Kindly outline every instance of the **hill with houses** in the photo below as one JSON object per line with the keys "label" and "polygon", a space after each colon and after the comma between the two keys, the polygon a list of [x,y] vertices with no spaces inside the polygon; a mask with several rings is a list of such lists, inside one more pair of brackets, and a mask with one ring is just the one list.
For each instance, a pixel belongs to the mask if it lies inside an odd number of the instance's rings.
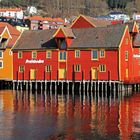
{"label": "hill with houses", "polygon": [[70,0],[72,1],[66,0],[1,0],[0,5],[0,7],[19,7],[26,10],[27,6],[31,6],[31,5],[36,7],[40,10],[40,14],[46,16],[57,17],[66,17],[74,15],[76,16],[80,14],[82,14],[92,16],[98,16],[102,14],[105,14],[113,10],[118,11],[125,12],[128,14],[139,11],[140,7],[140,1],[138,0],[120,0],[122,1],[116,0]]}

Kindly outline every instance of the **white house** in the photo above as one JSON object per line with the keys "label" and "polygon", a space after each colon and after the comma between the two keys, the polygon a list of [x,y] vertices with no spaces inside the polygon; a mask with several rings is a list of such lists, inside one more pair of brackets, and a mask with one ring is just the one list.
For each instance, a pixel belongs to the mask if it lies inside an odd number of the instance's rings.
{"label": "white house", "polygon": [[120,20],[129,21],[130,19],[129,15],[127,15],[121,12],[112,12],[108,14],[109,16],[115,20]]}
{"label": "white house", "polygon": [[24,15],[23,14],[23,10],[19,8],[0,8],[0,16],[3,17],[8,17],[20,19],[23,19]]}
{"label": "white house", "polygon": [[28,6],[27,11],[29,14],[30,15],[38,14],[37,13],[37,8],[33,6]]}
{"label": "white house", "polygon": [[140,20],[140,13],[135,13],[132,15],[132,19],[135,20]]}

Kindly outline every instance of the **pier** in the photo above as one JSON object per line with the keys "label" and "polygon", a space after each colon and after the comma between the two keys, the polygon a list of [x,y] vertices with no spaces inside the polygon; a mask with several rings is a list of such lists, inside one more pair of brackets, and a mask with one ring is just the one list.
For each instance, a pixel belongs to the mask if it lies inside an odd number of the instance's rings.
{"label": "pier", "polygon": [[140,88],[140,86],[136,84],[135,87],[136,87],[135,89],[132,85],[124,84],[123,82],[117,81],[102,81],[98,80],[94,81],[95,80],[85,81],[86,80],[80,81],[74,81],[62,80],[52,81],[54,80],[49,81],[45,80],[46,81],[34,80],[27,81],[25,80],[14,80],[12,85],[14,90],[21,90],[36,91],[40,90],[41,91],[45,91],[55,93],[74,93],[87,92],[91,93],[96,92],[102,93],[100,92],[107,93],[112,93],[121,92],[138,91]]}

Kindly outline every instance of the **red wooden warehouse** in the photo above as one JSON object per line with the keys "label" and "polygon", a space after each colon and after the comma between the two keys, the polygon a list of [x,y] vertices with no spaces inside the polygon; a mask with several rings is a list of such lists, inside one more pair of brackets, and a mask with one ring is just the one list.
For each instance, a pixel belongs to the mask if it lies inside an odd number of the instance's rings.
{"label": "red wooden warehouse", "polygon": [[85,80],[109,80],[124,81],[127,77],[127,79],[132,78],[133,74],[133,56],[132,52],[133,50],[128,26],[123,24],[124,25],[116,25],[104,27],[96,28],[73,29],[67,28],[61,28],[57,30],[31,31],[25,31],[21,36],[13,49],[13,54],[14,68],[13,70],[14,80],[70,80],[70,81],[74,79],[78,81]]}

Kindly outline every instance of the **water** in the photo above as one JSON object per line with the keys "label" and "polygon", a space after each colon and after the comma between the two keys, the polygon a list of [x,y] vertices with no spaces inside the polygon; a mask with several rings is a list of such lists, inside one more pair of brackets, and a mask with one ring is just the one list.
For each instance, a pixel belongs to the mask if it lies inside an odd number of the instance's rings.
{"label": "water", "polygon": [[140,94],[132,94],[126,97],[122,96],[115,97],[111,98],[90,96],[90,95],[77,96],[67,95],[56,95],[58,96],[47,94],[45,97],[43,93],[38,95],[24,92],[17,92],[8,90],[10,91],[0,91],[0,140],[140,140]]}

